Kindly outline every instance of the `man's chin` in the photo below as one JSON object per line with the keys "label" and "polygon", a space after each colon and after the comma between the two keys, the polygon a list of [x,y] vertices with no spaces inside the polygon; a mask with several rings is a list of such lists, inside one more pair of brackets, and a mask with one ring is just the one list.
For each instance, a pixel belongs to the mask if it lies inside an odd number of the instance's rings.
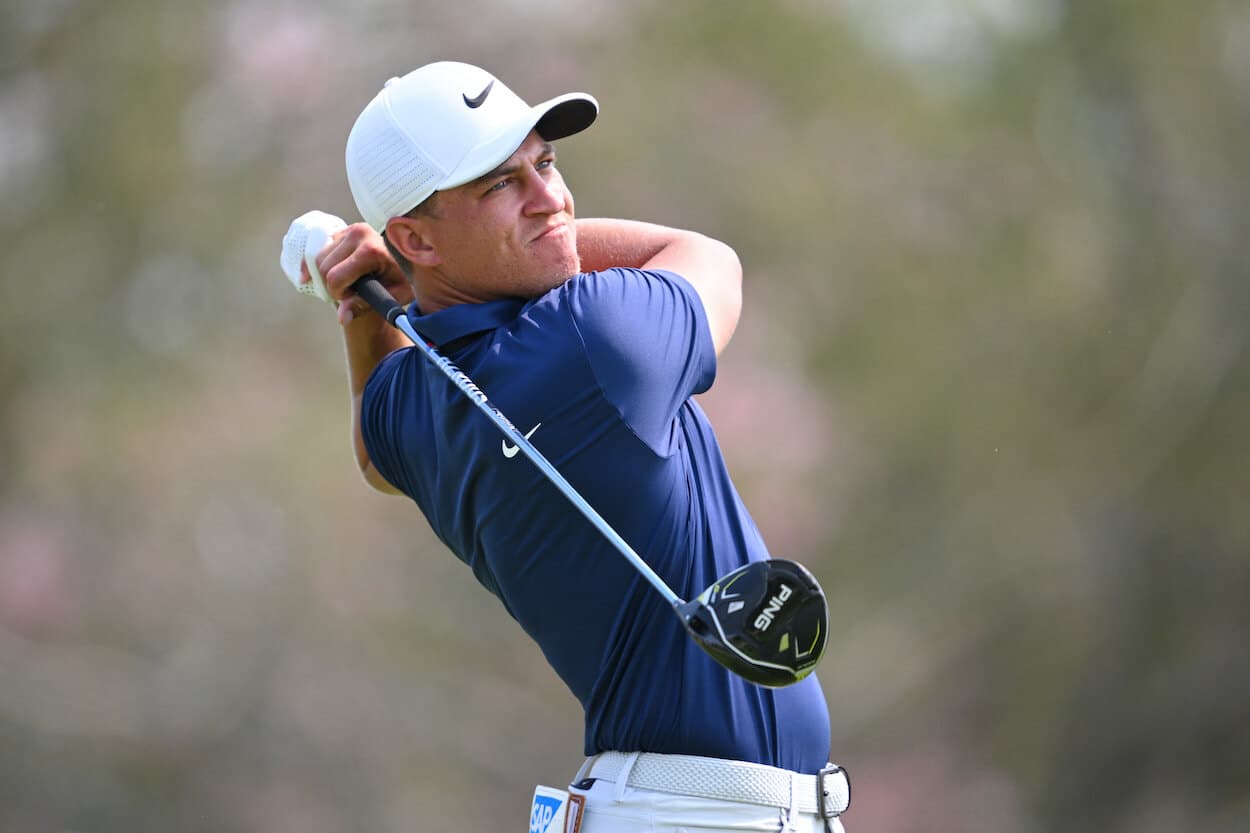
{"label": "man's chin", "polygon": [[580,259],[575,252],[566,256],[556,263],[554,263],[548,273],[552,281],[552,287],[560,285],[575,275],[581,273],[581,264]]}

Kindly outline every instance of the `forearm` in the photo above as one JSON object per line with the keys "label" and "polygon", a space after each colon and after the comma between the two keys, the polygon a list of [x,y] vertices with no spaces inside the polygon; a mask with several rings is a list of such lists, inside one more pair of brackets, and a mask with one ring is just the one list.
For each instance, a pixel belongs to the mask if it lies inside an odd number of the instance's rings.
{"label": "forearm", "polygon": [[587,218],[576,220],[577,246],[583,272],[599,271],[613,267],[640,268],[657,255],[686,236],[694,233],[646,222],[605,218]]}
{"label": "forearm", "polygon": [[642,268],[671,271],[684,277],[699,295],[707,316],[715,351],[719,355],[732,337],[741,311],[742,266],[735,251],[724,243],[695,232],[635,221],[593,218],[577,221],[578,251],[583,272],[601,271],[613,267]]}

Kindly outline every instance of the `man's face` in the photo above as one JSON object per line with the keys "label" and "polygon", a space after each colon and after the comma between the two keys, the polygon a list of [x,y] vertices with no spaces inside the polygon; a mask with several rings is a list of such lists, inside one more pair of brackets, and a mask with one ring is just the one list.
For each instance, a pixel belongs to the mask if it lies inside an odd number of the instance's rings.
{"label": "man's face", "polygon": [[555,148],[532,131],[515,153],[494,171],[470,183],[437,194],[435,213],[426,227],[428,237],[440,260],[433,270],[445,283],[452,303],[485,301],[505,297],[538,297],[579,271],[572,196],[555,166]]}

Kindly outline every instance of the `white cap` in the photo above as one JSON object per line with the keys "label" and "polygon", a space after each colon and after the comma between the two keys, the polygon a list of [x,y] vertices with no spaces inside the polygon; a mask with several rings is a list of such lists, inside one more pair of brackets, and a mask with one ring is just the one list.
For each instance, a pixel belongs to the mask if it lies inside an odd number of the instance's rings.
{"label": "white cap", "polygon": [[379,232],[383,231],[389,218],[404,215],[434,192],[459,186],[486,174],[510,158],[533,128],[548,142],[585,130],[596,119],[599,103],[586,93],[568,93],[531,107],[491,73],[463,62],[439,62],[425,65],[400,78],[392,78],[363,110],[349,134],[346,147],[346,169],[350,187],[362,219]]}

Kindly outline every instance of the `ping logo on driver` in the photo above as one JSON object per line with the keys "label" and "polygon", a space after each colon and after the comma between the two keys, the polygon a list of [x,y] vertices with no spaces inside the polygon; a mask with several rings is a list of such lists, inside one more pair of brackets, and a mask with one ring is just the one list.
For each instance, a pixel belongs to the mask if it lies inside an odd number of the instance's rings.
{"label": "ping logo on driver", "polygon": [[760,631],[765,631],[769,628],[787,600],[791,597],[793,592],[788,585],[782,584],[777,594],[771,597],[768,603],[760,612],[754,620],[754,628]]}

